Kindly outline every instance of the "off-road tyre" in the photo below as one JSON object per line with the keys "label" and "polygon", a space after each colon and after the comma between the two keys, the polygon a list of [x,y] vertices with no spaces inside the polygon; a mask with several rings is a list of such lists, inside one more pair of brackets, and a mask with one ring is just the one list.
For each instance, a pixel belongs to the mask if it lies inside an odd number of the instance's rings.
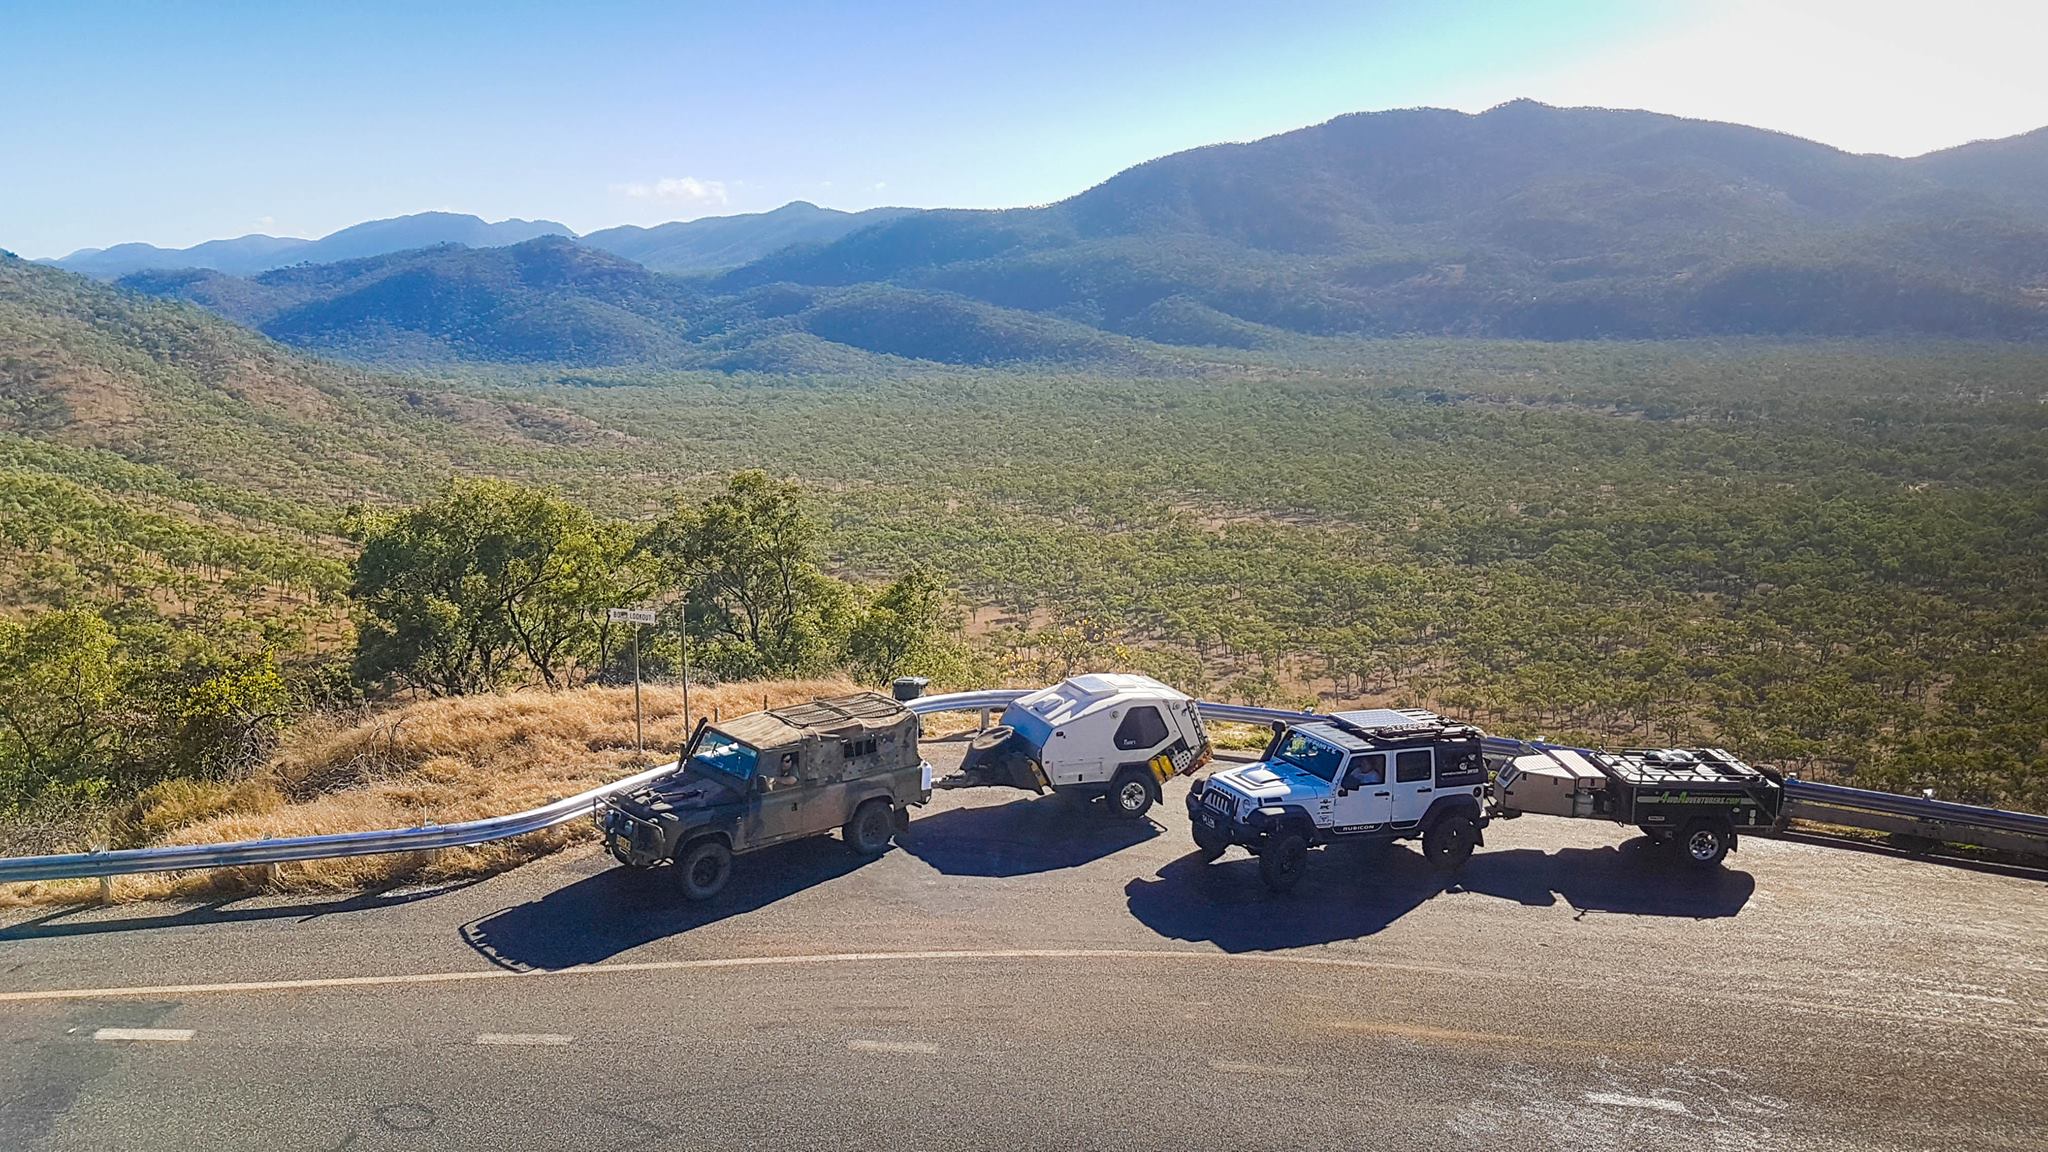
{"label": "off-road tyre", "polygon": [[1205,864],[1213,863],[1223,855],[1230,845],[1230,840],[1227,834],[1205,827],[1198,822],[1193,828],[1193,837],[1199,859]]}
{"label": "off-road tyre", "polygon": [[1147,814],[1157,798],[1155,785],[1151,779],[1142,772],[1126,768],[1113,779],[1105,799],[1111,814],[1119,819],[1138,820]]}
{"label": "off-road tyre", "polygon": [[1432,864],[1440,870],[1449,871],[1458,868],[1470,857],[1478,837],[1478,826],[1468,815],[1452,814],[1443,817],[1425,831],[1423,838],[1424,854]]}
{"label": "off-road tyre", "polygon": [[685,898],[692,901],[704,901],[715,897],[729,881],[733,865],[733,856],[729,847],[717,837],[705,837],[690,843],[676,858],[674,866],[677,872],[678,883]]}
{"label": "off-road tyre", "polygon": [[862,803],[842,828],[842,837],[849,849],[861,857],[877,857],[887,850],[896,832],[896,823],[892,807],[887,800],[872,799]]}
{"label": "off-road tyre", "polygon": [[1686,862],[1698,868],[1707,869],[1720,865],[1733,844],[1733,832],[1724,825],[1704,820],[1695,820],[1684,829],[1678,841],[1678,846]]}
{"label": "off-road tyre", "polygon": [[1262,881],[1273,893],[1288,893],[1298,884],[1306,867],[1308,843],[1299,833],[1285,833],[1270,841],[1259,854],[1259,868]]}

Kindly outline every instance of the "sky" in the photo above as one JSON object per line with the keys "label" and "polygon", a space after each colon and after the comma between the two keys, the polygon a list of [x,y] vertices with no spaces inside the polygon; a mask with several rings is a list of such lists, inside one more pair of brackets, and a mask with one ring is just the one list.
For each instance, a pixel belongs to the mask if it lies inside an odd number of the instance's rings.
{"label": "sky", "polygon": [[0,247],[34,258],[135,240],[173,247],[252,232],[313,237],[368,219],[432,210],[555,220],[577,231],[769,209],[796,198],[849,210],[881,205],[1000,207],[1056,201],[1154,156],[1209,143],[1257,138],[1355,111],[1426,105],[1476,111],[1523,95],[1555,104],[1642,108],[1779,129],[1854,151],[1907,155],[2048,126],[2048,71],[2037,58],[2048,31],[2048,0],[1632,0],[1274,0],[1064,0],[846,3],[406,3],[288,4],[0,0]]}

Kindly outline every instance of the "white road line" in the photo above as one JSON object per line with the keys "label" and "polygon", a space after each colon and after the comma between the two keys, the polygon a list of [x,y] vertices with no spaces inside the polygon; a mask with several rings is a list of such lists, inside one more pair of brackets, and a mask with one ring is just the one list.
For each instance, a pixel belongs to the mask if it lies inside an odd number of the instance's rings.
{"label": "white road line", "polygon": [[542,1046],[563,1046],[573,1042],[574,1037],[562,1034],[534,1033],[486,1033],[476,1036],[475,1045],[519,1045]]}
{"label": "white road line", "polygon": [[940,1051],[937,1045],[923,1042],[899,1041],[851,1040],[846,1043],[849,1050],[860,1052],[935,1055]]}
{"label": "white road line", "polygon": [[1238,954],[1184,949],[1080,949],[920,950],[916,951],[783,955],[595,964],[532,970],[484,969],[447,972],[210,983],[0,992],[0,1003],[126,997],[173,997],[215,993],[316,990],[495,980],[515,980],[633,973],[863,963],[1001,960],[1136,960],[1148,962],[1170,959],[1261,965],[1276,964],[1375,971],[1396,971],[1464,978],[1506,977],[1506,973],[1432,965],[1360,960],[1323,956],[1290,956],[1261,953]]}
{"label": "white road line", "polygon": [[1210,1060],[1209,1067],[1214,1071],[1243,1075],[1284,1075],[1288,1076],[1305,1074],[1305,1070],[1297,1067],[1222,1060]]}
{"label": "white road line", "polygon": [[189,1041],[196,1034],[194,1029],[134,1028],[104,1027],[95,1031],[92,1038],[97,1041],[144,1042],[176,1042]]}
{"label": "white road line", "polygon": [[1588,1092],[1584,1098],[1590,1103],[1612,1106],[1642,1109],[1684,1114],[1689,1112],[1686,1105],[1680,1101],[1612,1093]]}

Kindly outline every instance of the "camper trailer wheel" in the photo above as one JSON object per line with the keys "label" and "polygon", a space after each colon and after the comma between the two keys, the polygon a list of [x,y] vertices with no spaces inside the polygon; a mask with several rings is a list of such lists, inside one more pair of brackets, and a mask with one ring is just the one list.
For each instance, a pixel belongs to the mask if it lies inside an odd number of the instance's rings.
{"label": "camper trailer wheel", "polygon": [[850,849],[862,857],[877,857],[886,850],[895,832],[895,823],[892,808],[887,800],[873,799],[862,804],[842,829],[843,838]]}
{"label": "camper trailer wheel", "polygon": [[1726,827],[1710,821],[1700,820],[1689,825],[1683,834],[1682,844],[1688,861],[1697,867],[1710,868],[1720,864],[1731,846],[1732,836]]}
{"label": "camper trailer wheel", "polygon": [[1128,769],[1118,774],[1113,781],[1107,798],[1113,815],[1127,819],[1137,819],[1143,817],[1152,805],[1155,799],[1152,783],[1146,776],[1135,770]]}
{"label": "camper trailer wheel", "polygon": [[731,875],[733,860],[732,853],[723,841],[714,837],[706,837],[690,843],[675,861],[684,897],[692,901],[703,901],[714,897],[725,886]]}

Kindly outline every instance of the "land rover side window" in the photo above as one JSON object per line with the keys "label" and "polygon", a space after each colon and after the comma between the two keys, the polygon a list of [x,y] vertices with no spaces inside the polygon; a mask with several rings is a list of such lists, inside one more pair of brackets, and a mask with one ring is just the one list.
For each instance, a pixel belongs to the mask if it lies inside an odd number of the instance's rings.
{"label": "land rover side window", "polygon": [[1385,784],[1385,757],[1382,753],[1354,756],[1346,773],[1344,786],[1353,789]]}
{"label": "land rover side window", "polygon": [[852,740],[842,741],[842,753],[844,758],[849,759],[877,754],[877,742],[875,738],[867,738],[860,740]]}
{"label": "land rover side window", "polygon": [[1139,750],[1151,748],[1163,742],[1168,734],[1168,729],[1157,708],[1150,706],[1131,707],[1114,735],[1114,745],[1120,750]]}
{"label": "land rover side window", "polygon": [[1396,778],[1398,783],[1412,783],[1430,780],[1432,776],[1432,763],[1430,750],[1425,749],[1398,752],[1396,756]]}
{"label": "land rover side window", "polygon": [[756,770],[757,754],[755,750],[726,734],[710,729],[705,734],[690,762],[701,767],[743,780],[751,778]]}

